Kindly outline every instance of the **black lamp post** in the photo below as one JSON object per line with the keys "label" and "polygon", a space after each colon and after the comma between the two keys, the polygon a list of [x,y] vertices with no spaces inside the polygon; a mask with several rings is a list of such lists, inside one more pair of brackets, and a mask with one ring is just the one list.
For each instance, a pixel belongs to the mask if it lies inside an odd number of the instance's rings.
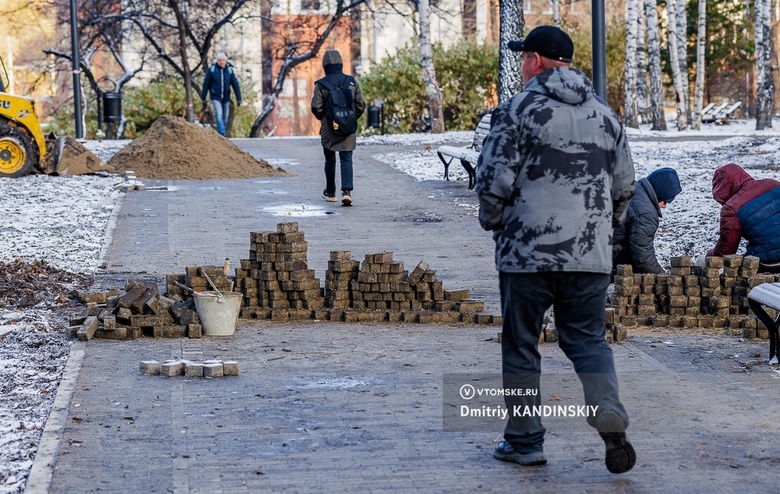
{"label": "black lamp post", "polygon": [[76,0],[70,0],[70,15],[72,54],[74,102],[75,124],[76,139],[84,139],[84,131],[82,119],[82,107],[80,77],[80,64],[76,7]]}
{"label": "black lamp post", "polygon": [[594,89],[597,95],[606,101],[606,43],[605,20],[605,9],[604,0],[592,0],[592,51],[593,83]]}

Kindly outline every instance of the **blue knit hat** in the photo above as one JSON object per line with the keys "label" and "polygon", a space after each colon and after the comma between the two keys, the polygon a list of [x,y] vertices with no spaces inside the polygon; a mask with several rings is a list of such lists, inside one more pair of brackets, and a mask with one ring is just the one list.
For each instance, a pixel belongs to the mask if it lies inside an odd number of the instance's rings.
{"label": "blue knit hat", "polygon": [[671,202],[682,190],[677,173],[674,169],[666,167],[656,170],[647,177],[653,188],[659,202]]}

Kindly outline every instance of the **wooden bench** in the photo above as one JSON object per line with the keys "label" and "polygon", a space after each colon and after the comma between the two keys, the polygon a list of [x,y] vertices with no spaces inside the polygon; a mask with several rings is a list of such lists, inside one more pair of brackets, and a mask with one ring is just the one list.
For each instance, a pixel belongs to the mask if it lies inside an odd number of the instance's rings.
{"label": "wooden bench", "polygon": [[726,102],[719,106],[712,109],[706,113],[702,112],[702,123],[712,123],[721,124],[726,122],[732,113],[738,109],[742,104],[741,100],[730,105]]}
{"label": "wooden bench", "polygon": [[437,154],[444,165],[444,176],[445,180],[449,180],[448,173],[449,167],[453,160],[459,160],[469,176],[469,182],[468,189],[473,189],[476,172],[476,168],[483,143],[490,129],[491,114],[486,114],[480,121],[475,131],[471,146],[466,147],[444,146],[438,147]]}
{"label": "wooden bench", "polygon": [[764,306],[780,311],[780,283],[763,283],[752,288],[748,294],[748,304],[750,308],[756,315],[761,322],[765,325],[769,332],[770,349],[769,350],[769,364],[778,364],[778,345],[779,341],[778,334],[778,326],[780,323],[780,312],[775,320],[772,319],[763,307]]}

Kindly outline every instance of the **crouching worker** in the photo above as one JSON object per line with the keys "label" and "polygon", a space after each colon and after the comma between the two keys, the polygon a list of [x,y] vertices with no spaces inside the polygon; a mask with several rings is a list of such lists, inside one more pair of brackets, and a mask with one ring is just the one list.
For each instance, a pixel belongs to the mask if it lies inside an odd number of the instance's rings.
{"label": "crouching worker", "polygon": [[665,272],[657,260],[654,245],[654,238],[660,223],[661,211],[682,191],[677,172],[671,168],[662,168],[653,172],[647,177],[637,182],[635,192],[627,210],[626,218],[622,226],[614,230],[613,239],[613,273],[619,264],[631,264],[635,273],[644,273],[657,274]]}
{"label": "crouching worker", "polygon": [[757,256],[761,263],[761,271],[780,272],[780,182],[772,179],[755,180],[737,164],[728,164],[717,169],[713,176],[713,198],[721,205],[719,238],[714,248],[708,252],[706,256],[721,256],[735,254],[739,246],[740,239],[744,237],[747,243],[746,255]]}

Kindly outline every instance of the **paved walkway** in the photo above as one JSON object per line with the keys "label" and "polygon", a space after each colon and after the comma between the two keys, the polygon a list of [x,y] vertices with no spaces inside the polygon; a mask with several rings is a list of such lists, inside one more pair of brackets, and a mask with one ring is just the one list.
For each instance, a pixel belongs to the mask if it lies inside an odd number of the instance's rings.
{"label": "paved walkway", "polygon": [[[760,361],[767,353],[766,342],[747,342],[725,334],[694,335],[651,329],[633,330],[629,342],[613,346],[620,373],[622,397],[632,417],[630,435],[637,449],[638,465],[629,473],[615,477],[603,468],[603,443],[581,418],[549,419],[546,447],[549,464],[543,467],[521,467],[492,460],[492,447],[502,428],[502,421],[486,419],[467,431],[444,432],[451,429],[442,416],[458,406],[444,380],[459,372],[459,379],[500,371],[500,352],[495,327],[307,323],[275,324],[242,322],[234,337],[190,340],[91,341],[83,347],[83,361],[63,410],[61,443],[50,458],[52,477],[37,476],[33,491],[70,492],[512,492],[776,492],[780,448],[776,439],[780,417],[780,376]],[[399,147],[360,148],[357,153],[355,208],[344,208],[319,200],[323,180],[318,142],[312,139],[235,141],[257,157],[284,161],[293,177],[250,180],[167,182],[170,192],[130,192],[121,212],[103,283],[115,287],[130,275],[156,279],[190,265],[214,264],[246,257],[250,231],[272,231],[278,221],[298,221],[309,243],[309,262],[323,278],[329,250],[351,250],[357,260],[367,253],[391,251],[409,267],[425,259],[448,288],[469,288],[495,313],[499,307],[490,236],[480,229],[473,212],[474,198],[463,182],[416,182],[369,157]],[[140,360],[169,358],[239,360],[241,376],[207,380],[138,375]],[[542,345],[546,376],[541,396],[544,404],[582,404],[581,390],[567,360],[554,345]],[[291,215],[273,216],[268,209],[280,207]]]}

